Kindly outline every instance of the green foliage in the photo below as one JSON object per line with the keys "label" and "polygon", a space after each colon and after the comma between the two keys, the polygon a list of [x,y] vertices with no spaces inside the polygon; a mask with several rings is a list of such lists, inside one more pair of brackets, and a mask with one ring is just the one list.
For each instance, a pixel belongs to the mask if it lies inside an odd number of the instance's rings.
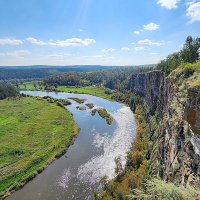
{"label": "green foliage", "polygon": [[196,87],[200,87],[200,81],[194,81],[192,84],[192,86]]}
{"label": "green foliage", "polygon": [[[184,46],[182,50],[176,53],[174,53],[170,55],[165,59],[160,62],[157,66],[156,69],[164,71],[166,74],[167,75],[168,75],[182,63],[193,63],[199,60],[200,39],[200,38],[193,38],[190,36],[188,36],[185,42]],[[191,72],[188,71],[189,75]]]}
{"label": "green foliage", "polygon": [[81,104],[85,102],[87,100],[78,98],[72,97],[70,98],[68,99],[70,99],[77,102],[77,103]]}
{"label": "green foliage", "polygon": [[67,92],[71,93],[88,94],[96,96],[107,99],[111,99],[112,95],[113,94],[110,94],[106,93],[106,89],[101,87],[95,87],[91,86],[83,87],[72,87],[62,86],[58,86],[58,87],[56,91]]}
{"label": "green foliage", "polygon": [[144,188],[143,190],[135,189],[134,191],[135,195],[133,195],[133,198],[137,198],[139,200],[153,200],[151,199],[160,200],[160,199],[167,200],[173,200],[171,199],[178,200],[184,200],[195,199],[196,194],[199,194],[200,191],[198,191],[191,187],[190,186],[186,188],[182,186],[177,186],[172,183],[167,183],[161,180],[157,179],[154,179],[150,180],[146,180],[148,181],[144,184]]}
{"label": "green foliage", "polygon": [[45,90],[49,91],[64,92],[75,93],[84,94],[88,94],[101,97],[101,98],[110,99],[111,99],[112,95],[112,90],[109,90],[105,88],[101,87],[88,86],[84,87],[75,87],[61,86],[57,86],[56,88],[53,86],[46,86],[45,88],[43,84],[42,86],[42,82],[38,82],[38,83],[35,89],[34,84],[34,82],[26,82],[19,85],[19,87],[20,90],[38,90],[45,91]]}
{"label": "green foliage", "polygon": [[85,105],[87,106],[87,107],[91,109],[95,106],[93,105],[95,104],[89,103]]}
{"label": "green foliage", "polygon": [[19,99],[5,100],[0,100],[0,175],[0,192],[2,196],[6,189],[15,190],[34,177],[37,173],[42,171],[45,166],[64,153],[78,132],[78,128],[73,119],[73,116],[67,111],[59,107],[54,103],[50,104],[44,99],[39,100],[36,98],[24,97]]}
{"label": "green foliage", "polygon": [[33,81],[31,82],[25,82],[18,84],[18,88],[21,90],[31,90],[29,91],[38,90],[43,91],[44,89],[44,87],[43,82],[39,81]]}
{"label": "green foliage", "polygon": [[157,69],[165,72],[167,75],[171,73],[170,72],[177,68],[181,63],[180,53],[174,53],[168,56],[167,57],[164,61],[163,59],[157,66]]}
{"label": "green foliage", "polygon": [[0,100],[10,97],[17,97],[15,96],[19,95],[19,91],[11,84],[10,83],[0,82]]}
{"label": "green foliage", "polygon": [[107,124],[110,125],[112,124],[113,120],[112,116],[109,114],[105,108],[98,108],[100,109],[96,109],[96,110],[101,117],[105,119],[106,119]]}
{"label": "green foliage", "polygon": [[[129,77],[130,77],[132,73],[137,72],[138,72],[140,68],[129,67],[125,67],[123,68],[115,69],[101,70],[94,72],[71,72],[54,75],[49,77],[44,80],[44,83],[46,87],[50,87],[55,86],[55,83],[58,87],[61,86],[68,86],[78,87],[93,86],[97,86],[101,87],[104,86],[107,88],[122,91],[125,89],[127,89]],[[111,91],[107,90],[106,89],[106,94]]]}
{"label": "green foliage", "polygon": [[180,56],[181,56],[183,62],[186,63],[192,63],[196,62],[199,58],[199,54],[198,50],[200,49],[200,38],[193,38],[190,36],[188,36],[185,43],[183,48],[180,52]]}

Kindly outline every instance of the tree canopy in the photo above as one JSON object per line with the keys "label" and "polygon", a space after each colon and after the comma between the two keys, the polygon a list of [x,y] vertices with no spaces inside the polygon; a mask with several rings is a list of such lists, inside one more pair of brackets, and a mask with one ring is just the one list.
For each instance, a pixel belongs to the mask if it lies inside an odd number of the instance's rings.
{"label": "tree canopy", "polygon": [[159,63],[156,68],[165,72],[167,76],[171,71],[172,71],[178,67],[181,63],[193,63],[199,60],[200,54],[199,56],[200,44],[200,38],[193,38],[190,36],[188,36],[182,49],[178,52],[174,53],[170,55]]}
{"label": "tree canopy", "polygon": [[19,93],[17,89],[11,84],[3,82],[1,82],[0,85],[0,100],[10,97],[16,97]]}

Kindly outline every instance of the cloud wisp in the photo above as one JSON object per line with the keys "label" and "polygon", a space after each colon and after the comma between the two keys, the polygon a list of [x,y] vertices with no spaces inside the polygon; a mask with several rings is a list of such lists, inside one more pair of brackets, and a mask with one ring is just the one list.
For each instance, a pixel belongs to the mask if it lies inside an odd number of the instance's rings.
{"label": "cloud wisp", "polygon": [[121,48],[122,51],[130,51],[130,48],[126,47]]}
{"label": "cloud wisp", "polygon": [[161,26],[153,22],[150,22],[150,23],[143,25],[143,29],[134,31],[135,36],[136,35],[140,35],[142,32],[149,31],[154,31],[159,29],[160,27]]}
{"label": "cloud wisp", "polygon": [[25,39],[32,44],[37,45],[43,46],[45,45],[49,46],[66,47],[72,46],[75,47],[88,46],[96,43],[96,40],[89,38],[81,39],[83,38],[73,38],[62,40],[56,40],[58,41],[51,40],[47,41],[47,42],[33,38],[34,37],[30,37]]}
{"label": "cloud wisp", "polygon": [[158,29],[159,29],[160,26],[157,24],[153,22],[148,23],[150,24],[143,25],[143,29],[149,31],[154,31]]}
{"label": "cloud wisp", "polygon": [[192,2],[188,4],[188,7],[186,11],[186,16],[190,18],[190,22],[200,21],[200,2]]}
{"label": "cloud wisp", "polygon": [[113,52],[117,50],[113,48],[109,48],[107,49],[103,49],[100,51],[104,53],[109,52]]}
{"label": "cloud wisp", "polygon": [[178,4],[180,0],[158,0],[157,3],[157,4],[161,5],[161,6],[166,8],[170,10],[172,9],[176,9],[177,8],[177,4]]}
{"label": "cloud wisp", "polygon": [[32,53],[30,51],[26,50],[17,50],[19,51],[7,52],[0,52],[0,56],[15,56],[17,57],[22,56],[29,55]]}
{"label": "cloud wisp", "polygon": [[142,45],[155,46],[161,46],[162,44],[163,43],[159,42],[153,40],[147,39],[142,40],[138,41],[138,44]]}
{"label": "cloud wisp", "polygon": [[145,48],[141,46],[134,47],[134,50],[137,51],[141,51],[145,50]]}
{"label": "cloud wisp", "polygon": [[4,38],[1,39],[0,37],[0,45],[19,45],[23,44],[23,41],[18,39]]}

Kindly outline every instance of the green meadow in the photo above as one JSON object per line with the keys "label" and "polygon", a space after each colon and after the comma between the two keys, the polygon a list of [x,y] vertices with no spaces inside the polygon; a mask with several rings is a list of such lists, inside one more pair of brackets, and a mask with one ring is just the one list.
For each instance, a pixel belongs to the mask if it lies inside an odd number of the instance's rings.
{"label": "green meadow", "polygon": [[[86,86],[82,87],[75,87],[61,86],[57,86],[57,88],[54,88],[54,91],[61,92],[77,93],[82,94],[89,94],[95,96],[102,97],[100,98],[110,99],[111,101],[112,95],[113,94],[108,94],[106,93],[106,89],[101,87]],[[22,90],[39,90],[43,91],[45,90],[43,85],[41,84],[42,85],[35,84],[35,87],[33,82],[26,82],[24,83],[19,85],[19,89]]]}
{"label": "green meadow", "polygon": [[112,95],[111,94],[107,94],[105,93],[105,89],[100,87],[87,86],[85,87],[72,87],[62,86],[58,86],[57,90],[59,91],[66,92],[78,93],[83,94],[88,94],[100,97],[102,98],[111,99]]}
{"label": "green meadow", "polygon": [[15,99],[5,100],[0,100],[0,176],[0,197],[9,194],[9,192],[13,191],[23,186],[27,182],[40,172],[56,158],[62,155],[73,141],[78,132],[78,128],[71,114],[66,110],[58,106],[54,103],[49,103],[43,99],[38,100],[37,98],[31,97],[23,97]]}

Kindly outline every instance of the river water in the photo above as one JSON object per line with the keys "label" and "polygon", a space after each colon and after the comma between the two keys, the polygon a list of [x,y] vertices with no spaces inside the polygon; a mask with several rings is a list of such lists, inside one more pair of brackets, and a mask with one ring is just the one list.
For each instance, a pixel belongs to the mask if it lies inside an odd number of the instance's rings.
{"label": "river water", "polygon": [[106,121],[99,116],[97,112],[95,116],[91,116],[91,111],[89,108],[82,111],[75,108],[81,104],[69,99],[73,103],[66,108],[72,113],[80,129],[79,134],[75,141],[74,145],[70,146],[66,154],[54,162],[40,174],[38,176],[28,183],[20,190],[14,193],[5,200],[76,200],[74,199],[82,200],[86,200],[94,199],[94,192],[98,190],[99,186],[98,182],[103,176],[107,176],[110,179],[115,176],[115,158],[120,157],[121,159],[122,166],[124,166],[126,162],[126,153],[130,148],[132,139],[135,133],[135,121],[134,116],[129,107],[122,104],[97,97],[83,94],[77,94],[61,92],[57,93],[53,92],[29,91],[21,91],[25,94],[36,96],[50,96],[54,98],[67,99],[70,97],[76,97],[88,100],[82,105],[89,103],[93,103],[97,109],[99,107],[105,108],[113,116],[114,120],[112,125],[107,125]]}

